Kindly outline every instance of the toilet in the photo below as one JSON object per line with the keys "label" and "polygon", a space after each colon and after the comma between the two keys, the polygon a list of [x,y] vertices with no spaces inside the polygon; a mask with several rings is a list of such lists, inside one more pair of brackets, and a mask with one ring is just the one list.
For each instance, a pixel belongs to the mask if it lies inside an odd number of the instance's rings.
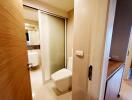
{"label": "toilet", "polygon": [[73,58],[71,57],[69,57],[68,60],[67,68],[64,68],[56,72],[51,75],[51,78],[53,81],[57,90],[61,91],[59,92],[64,92],[68,90],[72,87],[72,70]]}

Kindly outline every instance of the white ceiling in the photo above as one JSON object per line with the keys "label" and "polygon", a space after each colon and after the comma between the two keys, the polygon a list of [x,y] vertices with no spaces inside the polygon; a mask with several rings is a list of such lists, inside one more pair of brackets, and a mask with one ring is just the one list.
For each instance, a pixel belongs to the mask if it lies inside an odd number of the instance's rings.
{"label": "white ceiling", "polygon": [[54,7],[62,10],[69,11],[73,9],[74,7],[74,0],[37,0],[40,1]]}

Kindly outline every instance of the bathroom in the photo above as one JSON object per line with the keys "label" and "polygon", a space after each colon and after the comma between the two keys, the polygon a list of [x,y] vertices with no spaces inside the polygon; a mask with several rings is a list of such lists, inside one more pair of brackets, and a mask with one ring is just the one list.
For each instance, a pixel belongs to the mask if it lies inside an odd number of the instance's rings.
{"label": "bathroom", "polygon": [[[27,41],[28,61],[30,73],[31,84],[32,92],[32,96],[34,100],[41,100],[42,98],[46,98],[49,100],[54,100],[58,99],[65,100],[65,96],[69,98],[69,100],[71,100],[72,96],[71,90],[72,78],[72,72],[73,52],[73,22],[74,18],[73,13],[74,13],[73,6],[68,13],[68,17],[58,16],[57,15],[52,13],[48,13],[34,7],[28,5],[26,1],[24,1],[24,5],[23,6],[24,10],[25,30],[26,30],[25,35]],[[68,83],[64,86],[63,83]]]}

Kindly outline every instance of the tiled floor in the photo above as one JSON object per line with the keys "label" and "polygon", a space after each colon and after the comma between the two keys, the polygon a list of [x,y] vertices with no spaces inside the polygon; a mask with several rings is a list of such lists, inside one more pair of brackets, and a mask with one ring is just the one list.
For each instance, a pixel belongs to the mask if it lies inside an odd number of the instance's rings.
{"label": "tiled floor", "polygon": [[53,82],[50,82],[46,84],[40,88],[38,90],[36,93],[36,97],[35,95],[34,100],[72,100],[71,97],[71,92],[69,93],[64,94],[59,96],[57,96],[53,90],[52,86],[53,88]]}
{"label": "tiled floor", "polygon": [[132,100],[132,80],[126,81],[123,80],[122,84],[121,93],[120,91],[120,96],[119,100]]}
{"label": "tiled floor", "polygon": [[33,97],[37,94],[36,93],[41,86],[43,85],[42,76],[42,71],[40,67],[39,69],[30,71],[31,85],[32,89],[32,93]]}
{"label": "tiled floor", "polygon": [[59,96],[55,93],[53,87],[54,89],[54,85],[52,81],[46,82],[48,83],[43,84],[42,79],[42,73],[41,69],[39,69],[35,71],[31,71],[30,74],[31,78],[32,90],[33,96],[33,100],[72,100],[72,92],[70,92],[60,95]]}
{"label": "tiled floor", "polygon": [[[69,92],[58,96],[54,91],[54,89],[53,91],[54,85],[52,81],[46,82],[48,83],[43,84],[42,79],[42,73],[41,69],[37,69],[39,70],[31,71],[30,76],[31,74],[31,78],[32,90],[33,96],[33,100],[72,100],[72,92]],[[123,80],[122,85],[121,91],[120,93],[121,97],[117,100],[132,100],[132,80],[126,81]]]}

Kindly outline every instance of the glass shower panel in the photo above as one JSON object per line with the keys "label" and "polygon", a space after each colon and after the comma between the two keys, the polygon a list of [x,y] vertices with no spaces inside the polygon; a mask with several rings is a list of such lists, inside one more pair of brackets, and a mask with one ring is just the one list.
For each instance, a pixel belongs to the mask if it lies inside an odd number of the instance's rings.
{"label": "glass shower panel", "polygon": [[60,18],[45,14],[45,13],[40,12],[40,30],[41,34],[40,36],[41,40],[42,56],[42,65],[44,65],[44,69],[45,77],[46,80],[50,79],[50,75],[55,72],[65,67],[65,20]]}

